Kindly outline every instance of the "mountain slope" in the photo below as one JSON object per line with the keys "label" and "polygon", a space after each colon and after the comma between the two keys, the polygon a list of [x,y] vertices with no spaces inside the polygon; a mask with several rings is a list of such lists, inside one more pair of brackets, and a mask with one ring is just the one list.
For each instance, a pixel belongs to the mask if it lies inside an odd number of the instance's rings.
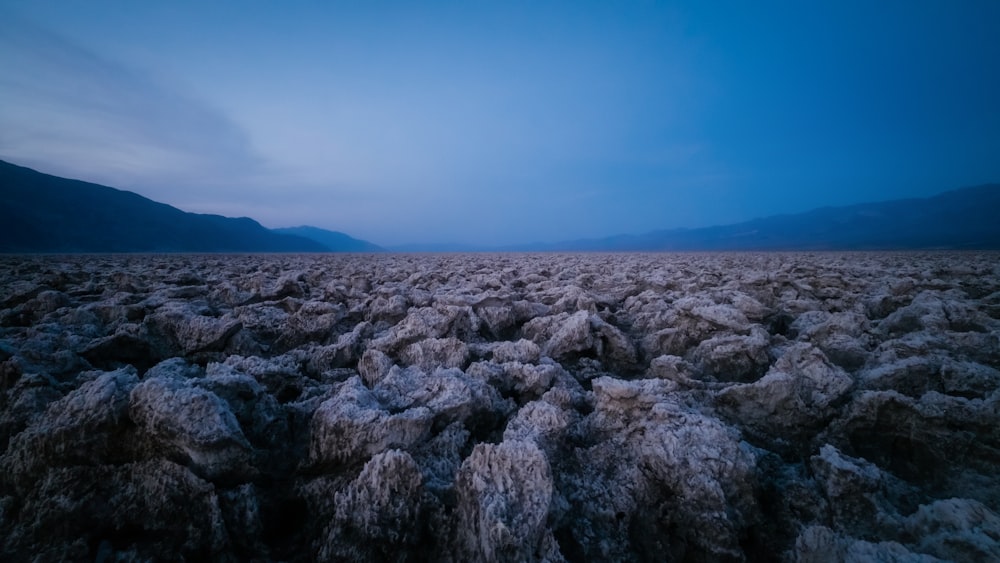
{"label": "mountain slope", "polygon": [[838,207],[826,207],[802,213],[767,217],[725,226],[657,231],[638,235],[620,235],[612,237],[523,246],[507,249],[526,251],[654,251],[743,250],[833,250],[1000,249],[1000,184],[989,184],[950,191],[928,198],[895,200]]}
{"label": "mountain slope", "polygon": [[331,251],[338,252],[385,252],[386,249],[367,241],[354,238],[342,232],[326,230],[310,226],[295,227],[271,229],[272,232],[303,237],[320,243]]}
{"label": "mountain slope", "polygon": [[130,192],[86,182],[61,178],[0,161],[0,196],[4,202],[0,210],[0,252],[325,252],[327,247],[309,239],[271,232],[252,219],[188,213]]}

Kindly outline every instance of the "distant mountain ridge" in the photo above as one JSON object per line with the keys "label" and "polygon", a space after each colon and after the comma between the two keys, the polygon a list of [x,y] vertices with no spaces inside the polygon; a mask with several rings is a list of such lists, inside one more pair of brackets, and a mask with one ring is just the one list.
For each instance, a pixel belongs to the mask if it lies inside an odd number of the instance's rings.
{"label": "distant mountain ridge", "polygon": [[453,244],[414,244],[389,248],[400,252],[619,252],[724,251],[941,250],[1000,250],[1000,184],[986,184],[956,189],[925,198],[900,199],[834,207],[823,207],[800,213],[770,216],[733,224],[699,228],[660,230],[639,234],[623,234],[600,238],[489,247]]}
{"label": "distant mountain ridge", "polygon": [[10,253],[147,252],[328,252],[327,246],[308,238],[270,231],[251,218],[231,218],[215,215],[189,213],[131,192],[92,183],[49,175],[0,160],[0,252]]}
{"label": "distant mountain ridge", "polygon": [[[340,232],[305,226],[269,230],[252,219],[189,213],[134,193],[92,183],[49,175],[0,160],[0,253],[151,252],[382,252],[386,249]],[[928,198],[903,199],[815,209],[803,213],[771,216],[729,225],[690,229],[659,230],[637,235],[619,235],[603,238],[498,247],[482,247],[458,243],[401,245],[388,248],[393,252],[560,251],[727,251],[904,250],[940,249],[955,250],[1000,250],[1000,183],[951,190]]]}
{"label": "distant mountain ridge", "polygon": [[367,241],[354,238],[342,232],[332,231],[310,226],[270,229],[274,232],[282,234],[299,236],[315,241],[323,245],[331,251],[338,252],[356,252],[360,253],[373,252],[386,252],[386,249]]}
{"label": "distant mountain ridge", "polygon": [[504,250],[533,251],[709,251],[916,250],[942,249],[955,250],[1000,250],[1000,183],[956,189],[926,198],[901,199],[836,207],[825,207],[801,213],[766,217],[729,225],[690,229],[661,230],[638,235],[621,235],[603,238],[508,247]]}
{"label": "distant mountain ridge", "polygon": [[1000,184],[987,184],[948,191],[928,198],[910,198],[815,209],[801,213],[770,216],[733,224],[700,228],[660,230],[639,234],[622,234],[601,238],[487,247],[477,247],[447,244],[432,244],[391,247],[393,251],[452,252],[611,252],[742,251],[899,250],[1000,250]]}

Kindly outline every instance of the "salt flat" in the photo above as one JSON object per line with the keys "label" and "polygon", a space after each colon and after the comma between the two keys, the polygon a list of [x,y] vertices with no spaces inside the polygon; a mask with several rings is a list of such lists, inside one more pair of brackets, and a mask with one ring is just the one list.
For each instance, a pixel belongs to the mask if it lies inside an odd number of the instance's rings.
{"label": "salt flat", "polygon": [[209,255],[0,256],[0,556],[9,560],[215,559],[220,560],[615,560],[758,561],[909,560],[922,556],[961,561],[1000,559],[1000,282],[1000,255],[993,253],[738,253],[730,254]]}

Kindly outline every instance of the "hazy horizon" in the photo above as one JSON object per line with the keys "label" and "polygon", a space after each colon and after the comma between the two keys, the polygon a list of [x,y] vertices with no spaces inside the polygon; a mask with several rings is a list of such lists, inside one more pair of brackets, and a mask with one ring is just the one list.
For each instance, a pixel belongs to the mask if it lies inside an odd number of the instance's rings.
{"label": "hazy horizon", "polygon": [[145,3],[0,0],[0,158],[44,172],[132,191],[187,211],[252,217],[268,227],[317,226],[388,246],[412,243],[459,243],[494,246],[579,239],[717,225],[822,207],[930,195],[957,188],[1000,181],[1000,45],[992,36],[1000,24],[1000,4],[994,2],[877,4],[853,2],[811,7],[790,2],[614,5],[597,3],[364,3]]}

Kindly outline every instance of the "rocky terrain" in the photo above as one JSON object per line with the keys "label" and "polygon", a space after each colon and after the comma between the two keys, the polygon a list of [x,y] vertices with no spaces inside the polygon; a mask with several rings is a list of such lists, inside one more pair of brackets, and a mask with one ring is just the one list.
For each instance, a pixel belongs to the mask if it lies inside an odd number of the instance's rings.
{"label": "rocky terrain", "polygon": [[980,561],[1000,559],[1000,260],[997,254],[859,254],[160,256],[0,257],[0,559],[11,561],[310,561]]}

